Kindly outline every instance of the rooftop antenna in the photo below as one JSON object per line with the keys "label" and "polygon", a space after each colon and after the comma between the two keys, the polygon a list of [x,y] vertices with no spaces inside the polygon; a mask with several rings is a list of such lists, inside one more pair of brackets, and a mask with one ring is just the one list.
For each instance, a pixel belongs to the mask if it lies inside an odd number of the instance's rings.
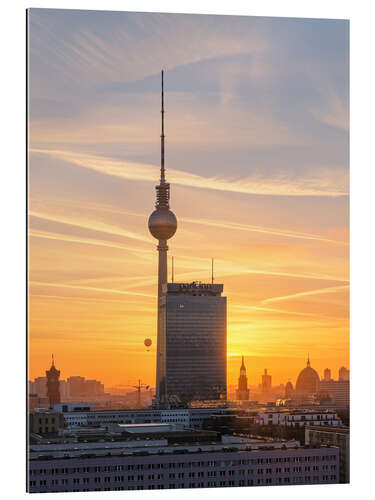
{"label": "rooftop antenna", "polygon": [[164,124],[164,70],[162,70],[161,73],[161,184],[165,183],[165,169],[164,165],[165,145]]}
{"label": "rooftop antenna", "polygon": [[52,352],[52,366],[54,366],[54,356]]}
{"label": "rooftop antenna", "polygon": [[172,255],[172,283],[174,283],[174,258]]}
{"label": "rooftop antenna", "polygon": [[214,281],[214,258],[212,258],[211,261],[211,282],[213,285]]}

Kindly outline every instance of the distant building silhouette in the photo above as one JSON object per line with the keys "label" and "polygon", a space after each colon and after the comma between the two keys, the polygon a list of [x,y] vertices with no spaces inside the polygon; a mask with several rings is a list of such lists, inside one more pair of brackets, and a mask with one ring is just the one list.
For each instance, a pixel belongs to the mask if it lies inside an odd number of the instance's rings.
{"label": "distant building silhouette", "polygon": [[69,389],[69,385],[67,381],[65,380],[60,380],[60,386],[59,384],[60,392],[60,397],[62,401],[67,401],[69,398],[70,394]]}
{"label": "distant building silhouette", "polygon": [[93,396],[104,394],[104,385],[100,381],[94,380],[86,380],[85,377],[79,376],[72,376],[67,379],[67,392],[69,396],[74,398],[78,397]]}
{"label": "distant building silhouette", "polygon": [[331,379],[331,370],[328,368],[327,367],[324,371],[324,381],[330,381]]}
{"label": "distant building silhouette", "polygon": [[236,392],[237,400],[249,400],[249,396],[248,381],[246,374],[246,368],[244,364],[244,356],[242,356],[242,363],[240,369],[240,375],[238,381],[238,388]]}
{"label": "distant building silhouette", "polygon": [[339,370],[339,381],[349,381],[350,375],[350,374],[349,370],[345,367],[341,367]]}
{"label": "distant building silhouette", "polygon": [[291,399],[293,397],[294,389],[292,383],[289,381],[288,381],[285,387],[285,398],[287,399]]}
{"label": "distant building silhouette", "polygon": [[60,398],[59,381],[60,371],[56,369],[54,363],[54,359],[52,354],[52,364],[50,370],[46,370],[47,382],[47,395],[49,402],[50,406],[60,403]]}
{"label": "distant building silhouette", "polygon": [[297,395],[310,395],[318,393],[320,380],[317,373],[311,366],[309,356],[307,362],[307,366],[302,370],[298,376],[296,383],[296,391]]}
{"label": "distant building silhouette", "polygon": [[267,373],[267,368],[266,370],[265,368],[264,373],[262,376],[262,392],[265,393],[266,393],[270,392],[272,385],[272,376],[268,374]]}
{"label": "distant building silhouette", "polygon": [[35,394],[36,394],[40,397],[45,397],[47,394],[47,377],[36,377],[34,380],[33,386],[33,390]]}
{"label": "distant building silhouette", "polygon": [[85,391],[84,385],[85,381],[85,378],[80,376],[72,376],[67,379],[69,386],[69,388],[70,396],[75,397],[84,395]]}
{"label": "distant building silhouette", "polygon": [[335,404],[345,407],[349,407],[350,388],[350,384],[349,380],[340,380],[338,381],[332,380],[328,381],[320,381],[319,394],[328,396],[331,401]]}

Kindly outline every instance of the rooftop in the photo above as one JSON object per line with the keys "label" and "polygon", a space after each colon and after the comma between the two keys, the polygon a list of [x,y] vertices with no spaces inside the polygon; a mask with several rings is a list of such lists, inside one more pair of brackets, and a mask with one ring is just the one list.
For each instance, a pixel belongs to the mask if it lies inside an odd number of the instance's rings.
{"label": "rooftop", "polygon": [[350,434],[350,428],[345,426],[334,426],[336,427],[326,426],[322,427],[322,426],[307,425],[304,429],[311,430],[316,430],[322,432],[327,432],[343,434]]}
{"label": "rooftop", "polygon": [[222,294],[223,288],[223,284],[204,283],[198,282],[186,283],[167,283],[167,293],[171,295],[177,294],[192,295],[198,295],[217,296]]}
{"label": "rooftop", "polygon": [[115,427],[120,431],[137,434],[138,433],[147,433],[170,432],[178,430],[175,425],[167,423],[141,423],[137,424],[115,424]]}
{"label": "rooftop", "polygon": [[167,439],[145,439],[139,440],[135,439],[110,441],[112,440],[98,440],[97,442],[85,443],[54,443],[34,444],[29,446],[29,460],[50,460],[56,458],[92,458],[100,456],[134,456],[163,455],[222,452],[232,452],[287,449],[296,449],[301,448],[300,443],[295,440],[274,439],[258,437],[232,436],[223,436],[220,441],[187,443],[169,443]]}

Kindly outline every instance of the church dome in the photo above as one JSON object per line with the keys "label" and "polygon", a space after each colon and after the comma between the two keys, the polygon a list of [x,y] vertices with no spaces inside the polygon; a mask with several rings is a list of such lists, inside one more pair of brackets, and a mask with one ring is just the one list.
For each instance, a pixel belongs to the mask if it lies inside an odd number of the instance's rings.
{"label": "church dome", "polygon": [[310,366],[310,361],[308,357],[307,365],[300,373],[297,379],[296,386],[296,391],[301,394],[314,394],[318,392],[320,379],[316,371]]}

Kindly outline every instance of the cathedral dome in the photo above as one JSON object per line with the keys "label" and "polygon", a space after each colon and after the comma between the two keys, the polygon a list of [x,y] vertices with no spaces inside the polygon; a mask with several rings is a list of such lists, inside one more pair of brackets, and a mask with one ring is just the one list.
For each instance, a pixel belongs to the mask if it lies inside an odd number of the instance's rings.
{"label": "cathedral dome", "polygon": [[296,386],[296,391],[301,394],[314,394],[318,391],[320,379],[317,373],[310,365],[310,361],[308,358],[307,365],[300,373],[297,379]]}

